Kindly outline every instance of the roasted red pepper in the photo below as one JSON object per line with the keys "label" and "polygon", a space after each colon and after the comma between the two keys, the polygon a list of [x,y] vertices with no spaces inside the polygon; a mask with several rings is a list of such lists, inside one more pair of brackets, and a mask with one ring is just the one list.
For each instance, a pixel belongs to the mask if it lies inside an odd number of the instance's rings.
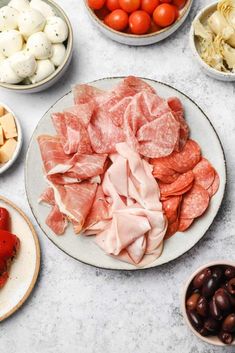
{"label": "roasted red pepper", "polygon": [[9,212],[4,208],[0,207],[0,230],[4,230],[9,231],[10,229],[10,219]]}

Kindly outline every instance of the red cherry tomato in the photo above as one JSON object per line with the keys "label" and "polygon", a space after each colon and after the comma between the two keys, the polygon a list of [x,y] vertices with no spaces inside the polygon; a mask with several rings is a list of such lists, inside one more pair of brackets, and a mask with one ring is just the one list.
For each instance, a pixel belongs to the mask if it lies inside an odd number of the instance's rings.
{"label": "red cherry tomato", "polygon": [[111,11],[113,11],[117,9],[121,9],[120,8],[119,0],[106,0],[106,7]]}
{"label": "red cherry tomato", "polygon": [[103,21],[106,16],[110,13],[108,9],[105,7],[104,7],[99,10],[95,10],[95,13],[99,19]]}
{"label": "red cherry tomato", "polygon": [[169,4],[160,4],[155,10],[153,14],[153,18],[156,24],[162,27],[166,27],[171,25],[175,20],[176,16],[176,12],[174,6],[173,6]]}
{"label": "red cherry tomato", "polygon": [[105,0],[88,0],[88,4],[90,8],[94,10],[98,10],[100,9],[104,6],[105,2]]}
{"label": "red cherry tomato", "polygon": [[151,15],[152,15],[156,7],[160,4],[160,0],[142,0],[141,7],[141,9],[145,11]]}
{"label": "red cherry tomato", "polygon": [[107,16],[105,17],[104,22],[106,25],[115,30],[119,31],[123,31],[128,25],[128,15],[125,11],[121,9],[117,9],[112,12]]}
{"label": "red cherry tomato", "polygon": [[160,3],[172,3],[172,0],[160,0]]}
{"label": "red cherry tomato", "polygon": [[9,231],[10,229],[10,221],[9,212],[4,208],[0,208],[0,230],[5,230]]}
{"label": "red cherry tomato", "polygon": [[179,12],[179,8],[177,6],[173,5],[172,5],[175,9],[175,21],[179,18],[180,14]]}
{"label": "red cherry tomato", "polygon": [[174,5],[175,5],[180,9],[182,9],[185,5],[187,0],[173,0],[172,3]]}
{"label": "red cherry tomato", "polygon": [[149,28],[149,33],[154,33],[160,31],[162,28],[159,26],[152,20],[151,23],[150,30]]}
{"label": "red cherry tomato", "polygon": [[151,20],[150,16],[147,12],[140,10],[132,13],[129,18],[129,24],[131,31],[133,34],[137,34],[139,35],[147,33],[151,25]]}
{"label": "red cherry tomato", "polygon": [[141,4],[141,0],[119,0],[119,3],[122,9],[127,12],[130,13],[134,12],[134,11],[138,10]]}

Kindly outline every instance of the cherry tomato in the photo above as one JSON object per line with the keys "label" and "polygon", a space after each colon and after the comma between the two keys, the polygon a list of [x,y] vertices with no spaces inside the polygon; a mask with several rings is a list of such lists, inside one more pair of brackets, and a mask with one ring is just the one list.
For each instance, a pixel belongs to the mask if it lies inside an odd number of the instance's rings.
{"label": "cherry tomato", "polygon": [[168,4],[160,4],[155,10],[153,14],[153,18],[156,24],[162,27],[166,27],[171,25],[175,20],[176,14],[175,8],[172,5]]}
{"label": "cherry tomato", "polygon": [[150,30],[149,28],[149,33],[154,33],[160,31],[162,28],[159,26],[152,20],[151,23]]}
{"label": "cherry tomato", "polygon": [[172,3],[172,0],[160,0],[160,3]]}
{"label": "cherry tomato", "polygon": [[106,4],[107,8],[111,11],[113,11],[117,9],[121,9],[120,8],[119,0],[106,0]]}
{"label": "cherry tomato", "polygon": [[173,0],[172,3],[174,5],[175,5],[180,9],[181,9],[185,6],[186,2],[186,0]]}
{"label": "cherry tomato", "polygon": [[104,7],[99,10],[95,10],[95,13],[100,20],[104,20],[105,17],[110,13],[108,9],[106,8],[108,7]]}
{"label": "cherry tomato", "polygon": [[147,12],[140,10],[132,13],[129,18],[129,24],[131,31],[133,34],[137,34],[139,35],[147,33],[151,25],[151,20],[150,16]]}
{"label": "cherry tomato", "polygon": [[90,8],[94,10],[98,10],[100,9],[104,6],[105,2],[105,0],[88,0],[88,4]]}
{"label": "cherry tomato", "polygon": [[9,212],[4,208],[0,207],[0,230],[11,230],[9,229],[10,227],[10,223],[9,225],[10,221]]}
{"label": "cherry tomato", "polygon": [[160,4],[160,0],[142,0],[141,7],[141,9],[145,11],[151,15],[152,15],[156,7]]}
{"label": "cherry tomato", "polygon": [[180,14],[179,12],[179,8],[177,6],[173,5],[172,5],[175,9],[175,21],[179,18]]}
{"label": "cherry tomato", "polygon": [[128,25],[128,15],[125,11],[121,9],[116,9],[118,10],[115,10],[105,17],[104,22],[107,25],[111,28],[118,31],[123,31]]}
{"label": "cherry tomato", "polygon": [[127,12],[130,13],[131,13],[139,9],[141,2],[141,0],[119,0],[119,3],[122,9]]}

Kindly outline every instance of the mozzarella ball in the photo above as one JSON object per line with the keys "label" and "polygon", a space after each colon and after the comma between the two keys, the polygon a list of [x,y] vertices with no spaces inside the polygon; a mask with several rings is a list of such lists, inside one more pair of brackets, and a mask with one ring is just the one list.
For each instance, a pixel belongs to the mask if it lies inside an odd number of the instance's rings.
{"label": "mozzarella ball", "polygon": [[17,10],[20,12],[28,8],[29,6],[29,1],[27,0],[11,0],[8,4],[8,6]]}
{"label": "mozzarella ball", "polygon": [[48,60],[38,60],[37,63],[37,68],[35,74],[29,78],[32,84],[39,82],[43,80],[52,74],[55,70],[55,68],[52,62],[51,61],[47,59]]}
{"label": "mozzarella ball", "polygon": [[0,31],[8,30],[12,29],[16,29],[18,25],[18,20],[19,12],[15,9],[12,8],[8,6],[3,6],[5,7],[0,8]]}
{"label": "mozzarella ball", "polygon": [[24,78],[31,76],[35,73],[37,65],[36,62],[35,57],[31,54],[26,51],[22,51],[16,53],[11,56],[9,60],[10,60],[11,67],[18,76]]}
{"label": "mozzarella ball", "polygon": [[22,81],[22,78],[17,75],[11,67],[10,63],[10,59],[6,59],[0,62],[0,82],[4,83],[15,84],[16,84]]}
{"label": "mozzarella ball", "polygon": [[35,58],[41,60],[50,58],[52,55],[52,45],[48,38],[47,37],[44,32],[37,32],[39,33],[35,33],[29,37],[26,46],[28,52],[35,56]]}
{"label": "mozzarella ball", "polygon": [[23,40],[22,36],[19,31],[13,30],[8,30],[10,31],[5,31],[1,33],[0,34],[0,50],[4,56],[9,57],[15,53],[21,50],[23,45]]}
{"label": "mozzarella ball", "polygon": [[64,45],[62,44],[53,44],[52,47],[52,55],[51,60],[55,66],[60,66],[62,63],[65,57],[66,53],[66,49]]}
{"label": "mozzarella ball", "polygon": [[50,17],[55,15],[55,13],[52,7],[48,4],[41,0],[32,0],[30,3],[30,7],[38,11],[46,18]]}
{"label": "mozzarella ball", "polygon": [[46,22],[45,17],[38,11],[30,8],[21,12],[18,18],[18,22],[19,30],[25,38],[27,38],[33,34],[42,30],[43,30]]}
{"label": "mozzarella ball", "polygon": [[68,29],[67,25],[65,21],[59,17],[55,16],[54,16],[47,18],[47,22],[44,31],[51,42],[55,44],[64,42],[67,39],[68,35]]}

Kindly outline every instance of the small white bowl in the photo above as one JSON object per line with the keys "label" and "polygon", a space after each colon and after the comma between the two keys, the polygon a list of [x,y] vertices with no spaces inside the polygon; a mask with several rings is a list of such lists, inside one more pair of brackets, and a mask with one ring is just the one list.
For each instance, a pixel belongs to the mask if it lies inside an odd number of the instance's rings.
{"label": "small white bowl", "polygon": [[183,288],[182,298],[181,303],[181,308],[183,315],[184,318],[188,326],[194,334],[196,336],[205,342],[212,345],[223,347],[228,347],[235,346],[235,338],[233,341],[231,345],[227,345],[220,341],[218,337],[216,336],[209,336],[205,337],[199,334],[193,327],[189,320],[186,310],[186,303],[187,293],[190,285],[195,276],[200,272],[206,268],[221,265],[230,266],[235,267],[235,262],[224,260],[223,260],[214,261],[204,265],[197,269],[190,277],[187,281]]}
{"label": "small white bowl", "polygon": [[198,50],[198,41],[196,35],[195,37],[194,29],[193,25],[194,21],[200,20],[203,23],[215,12],[217,7],[218,1],[207,6],[200,11],[195,18],[192,24],[190,31],[190,46],[194,56],[198,63],[206,74],[215,79],[223,81],[235,81],[235,73],[228,73],[219,71],[209,66],[201,57]]}
{"label": "small white bowl", "polygon": [[0,175],[10,168],[14,163],[18,157],[20,153],[23,141],[23,138],[21,126],[14,112],[5,104],[1,102],[0,101],[0,105],[4,107],[7,112],[11,113],[14,117],[17,129],[18,134],[17,139],[17,144],[16,149],[11,159],[6,163],[2,164],[0,162]]}
{"label": "small white bowl", "polygon": [[[0,87],[2,87],[14,92],[25,93],[34,93],[39,92],[45,90],[50,87],[58,81],[63,75],[67,69],[70,63],[72,58],[73,48],[73,32],[71,24],[69,19],[66,14],[63,10],[57,3],[52,0],[42,0],[51,6],[55,12],[57,16],[61,17],[66,23],[69,31],[68,38],[66,41],[66,55],[62,64],[49,76],[43,80],[37,83],[33,84],[14,84],[0,83]],[[0,7],[7,5],[11,0],[0,0]]]}
{"label": "small white bowl", "polygon": [[174,24],[161,30],[157,32],[152,33],[143,35],[135,35],[117,31],[112,29],[106,25],[105,25],[103,21],[98,18],[94,12],[88,5],[87,0],[84,0],[84,3],[90,17],[93,22],[98,28],[101,32],[108,36],[111,39],[120,43],[128,45],[139,46],[150,45],[159,42],[163,40],[172,34],[183,24],[187,17],[193,4],[193,0],[188,0],[184,7],[180,12],[180,16],[179,17]]}

